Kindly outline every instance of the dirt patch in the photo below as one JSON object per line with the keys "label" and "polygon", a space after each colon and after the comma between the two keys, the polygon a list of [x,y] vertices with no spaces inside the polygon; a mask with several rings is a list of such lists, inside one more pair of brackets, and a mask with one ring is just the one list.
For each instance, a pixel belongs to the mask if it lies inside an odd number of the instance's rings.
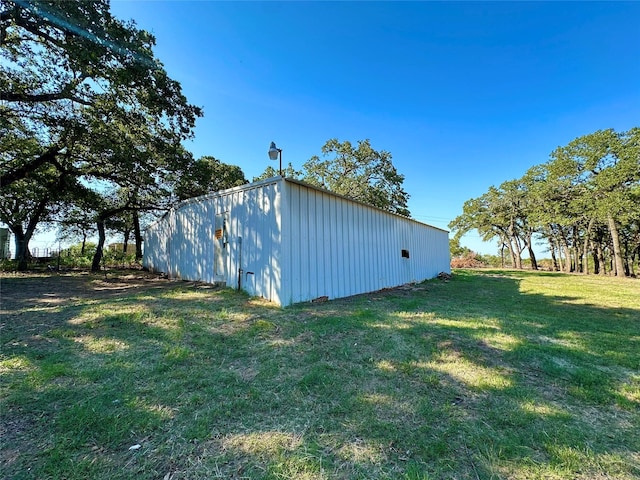
{"label": "dirt patch", "polygon": [[[78,309],[96,300],[115,299],[140,291],[175,288],[177,283],[157,275],[139,271],[119,271],[115,273],[90,274],[85,272],[77,272],[57,274],[0,273],[0,330],[2,338],[1,344],[12,344],[20,337],[22,342],[34,347],[45,342],[49,343],[57,341],[46,334],[44,339],[41,335],[53,328],[63,328],[68,320],[77,313]],[[193,282],[179,282],[193,286]]]}
{"label": "dirt patch", "polygon": [[[4,446],[0,451],[0,464],[7,468],[17,461],[21,455],[35,453],[36,448],[32,443],[24,442],[24,438],[28,436],[36,427],[33,421],[22,416],[13,414],[0,417],[0,437]],[[25,449],[29,450],[26,453]]]}
{"label": "dirt patch", "polygon": [[37,307],[44,308],[70,304],[70,303],[89,299],[114,297],[152,288],[169,288],[175,286],[175,282],[168,280],[160,275],[139,271],[132,272],[118,272],[114,274],[91,274],[84,272],[78,272],[58,274],[38,274],[0,273],[0,293],[2,301],[0,307],[1,316],[16,314],[26,309]]}

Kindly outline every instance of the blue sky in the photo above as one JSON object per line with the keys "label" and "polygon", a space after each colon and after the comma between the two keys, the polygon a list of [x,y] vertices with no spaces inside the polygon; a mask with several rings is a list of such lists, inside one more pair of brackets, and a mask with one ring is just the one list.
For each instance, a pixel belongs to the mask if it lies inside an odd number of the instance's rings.
{"label": "blue sky", "polygon": [[[369,138],[374,148],[391,151],[395,167],[406,176],[405,188],[411,196],[409,207],[415,219],[443,228],[462,211],[463,202],[486,192],[489,187],[523,175],[529,167],[546,161],[551,151],[579,136],[604,128],[623,130],[640,125],[640,3],[552,2],[545,3],[367,2],[237,2],[112,0],[112,13],[118,18],[135,20],[138,26],[156,35],[156,54],[171,76],[180,82],[189,101],[204,108],[205,116],[197,122],[195,141],[186,144],[195,156],[212,155],[227,163],[240,165],[249,181],[271,163],[266,153],[272,140],[283,150],[283,161],[299,169],[330,138],[353,141]],[[481,253],[497,253],[495,244],[484,244],[472,233],[462,243]]]}

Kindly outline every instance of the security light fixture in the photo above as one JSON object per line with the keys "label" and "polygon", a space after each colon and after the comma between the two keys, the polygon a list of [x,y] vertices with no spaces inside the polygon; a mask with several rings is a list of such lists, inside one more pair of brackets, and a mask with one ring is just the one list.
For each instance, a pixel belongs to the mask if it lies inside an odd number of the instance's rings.
{"label": "security light fixture", "polygon": [[271,142],[271,144],[268,153],[270,159],[275,161],[275,160],[279,159],[279,175],[282,176],[282,149],[277,148],[275,142]]}

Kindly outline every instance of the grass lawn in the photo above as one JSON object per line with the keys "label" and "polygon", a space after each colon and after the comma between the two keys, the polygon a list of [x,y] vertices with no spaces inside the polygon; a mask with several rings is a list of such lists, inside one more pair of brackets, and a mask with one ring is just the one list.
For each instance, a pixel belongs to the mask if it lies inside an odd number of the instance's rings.
{"label": "grass lawn", "polygon": [[207,479],[218,478],[287,479],[640,479],[640,281],[534,272],[458,270],[450,282],[437,281],[318,304],[305,304],[283,309],[231,290],[216,290],[204,285],[155,279],[139,272],[104,275],[3,275],[0,280],[2,326],[0,342],[0,477],[8,479]]}

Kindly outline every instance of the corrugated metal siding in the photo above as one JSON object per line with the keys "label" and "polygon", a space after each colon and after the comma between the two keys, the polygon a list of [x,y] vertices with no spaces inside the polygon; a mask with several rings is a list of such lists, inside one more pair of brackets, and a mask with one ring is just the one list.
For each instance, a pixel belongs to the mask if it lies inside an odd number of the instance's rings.
{"label": "corrugated metal siding", "polygon": [[[281,279],[280,265],[281,249],[280,183],[275,182],[246,189],[235,193],[233,197],[226,198],[231,220],[231,233],[234,240],[234,248],[231,253],[232,266],[227,284],[231,286],[237,286],[237,279],[240,255],[242,259],[242,287],[251,295],[260,296],[280,304],[279,290]],[[242,237],[241,252],[238,237]]]}
{"label": "corrugated metal siding", "polygon": [[[240,267],[242,269],[241,280],[242,286],[249,294],[264,297],[279,304],[281,223],[280,208],[280,184],[277,179],[232,189],[183,202],[145,231],[145,253],[143,264],[152,270],[165,272],[172,278],[209,282],[222,281],[228,286],[237,287]],[[223,215],[227,222],[228,241],[223,250],[226,273],[222,278],[215,274],[215,215]]]}
{"label": "corrugated metal siding", "polygon": [[[282,260],[282,303],[286,305],[323,296],[337,298],[376,290],[435,277],[441,271],[450,272],[448,233],[430,226],[381,211],[353,201],[296,182],[286,181],[283,196],[283,250],[285,254]],[[409,258],[402,258],[402,250],[409,250]]]}
{"label": "corrugated metal siding", "polygon": [[[237,287],[240,268],[242,286],[248,293],[284,305],[321,297],[337,298],[432,278],[442,271],[449,272],[449,249],[447,232],[364,205],[294,181],[276,178],[183,202],[146,230],[144,265],[151,269],[168,273],[171,277],[209,282],[222,281],[232,287]],[[222,278],[216,276],[216,251],[220,251],[220,243],[216,248],[215,229],[216,215],[222,215],[226,220],[228,239],[223,251],[226,270]],[[410,258],[402,258],[402,249],[409,251]]]}
{"label": "corrugated metal siding", "polygon": [[166,237],[164,229],[165,221],[159,221],[147,228],[144,233],[144,253],[142,265],[152,271],[163,272],[168,272],[168,262],[167,260],[168,252],[166,248]]}
{"label": "corrugated metal siding", "polygon": [[170,261],[170,272],[172,277],[198,281],[213,282],[214,260],[213,230],[215,210],[212,202],[195,202],[184,205],[171,214]]}

